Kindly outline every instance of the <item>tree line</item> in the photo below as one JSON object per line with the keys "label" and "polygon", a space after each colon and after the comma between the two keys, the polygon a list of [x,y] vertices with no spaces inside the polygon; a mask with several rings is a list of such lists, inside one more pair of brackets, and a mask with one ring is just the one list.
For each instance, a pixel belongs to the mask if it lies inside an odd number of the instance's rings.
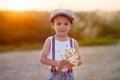
{"label": "tree line", "polygon": [[[43,43],[48,36],[54,35],[54,30],[51,28],[49,19],[50,13],[51,12],[36,12],[32,11],[22,12],[16,12],[4,11],[0,11],[0,45],[6,45],[10,44],[17,45],[27,43]],[[72,37],[73,37],[78,40],[81,40],[86,38],[103,37],[107,35],[111,35],[115,37],[116,38],[120,38],[120,12],[107,12],[99,11],[96,11],[92,12],[75,12],[75,17],[76,15],[75,22],[72,26],[73,26],[71,30],[70,31],[69,35]]]}

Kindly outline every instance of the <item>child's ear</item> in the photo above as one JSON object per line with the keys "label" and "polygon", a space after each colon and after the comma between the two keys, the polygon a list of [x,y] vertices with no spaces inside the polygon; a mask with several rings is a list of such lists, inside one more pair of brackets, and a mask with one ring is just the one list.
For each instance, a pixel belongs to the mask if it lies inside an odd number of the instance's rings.
{"label": "child's ear", "polygon": [[72,28],[73,24],[70,24],[70,30]]}
{"label": "child's ear", "polygon": [[51,26],[54,30],[54,24],[55,23],[51,22]]}

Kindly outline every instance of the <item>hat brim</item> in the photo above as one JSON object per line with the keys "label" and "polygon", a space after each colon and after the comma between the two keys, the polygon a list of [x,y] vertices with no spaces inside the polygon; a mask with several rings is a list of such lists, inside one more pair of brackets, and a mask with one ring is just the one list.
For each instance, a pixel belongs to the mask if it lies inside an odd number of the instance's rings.
{"label": "hat brim", "polygon": [[72,24],[73,22],[73,18],[69,15],[65,13],[62,12],[60,13],[61,12],[57,13],[53,15],[52,15],[50,19],[51,19],[51,23],[55,18],[56,17],[62,15],[66,16],[70,21]]}

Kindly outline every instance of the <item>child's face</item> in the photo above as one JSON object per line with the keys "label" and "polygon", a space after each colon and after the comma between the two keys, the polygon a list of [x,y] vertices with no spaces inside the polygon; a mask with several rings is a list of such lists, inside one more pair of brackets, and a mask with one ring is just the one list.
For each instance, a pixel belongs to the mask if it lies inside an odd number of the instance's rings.
{"label": "child's face", "polygon": [[67,34],[69,31],[71,27],[70,28],[71,24],[71,23],[69,19],[65,16],[61,16],[63,15],[55,17],[55,19],[53,21],[52,25],[56,32],[56,34],[61,35],[67,35]]}

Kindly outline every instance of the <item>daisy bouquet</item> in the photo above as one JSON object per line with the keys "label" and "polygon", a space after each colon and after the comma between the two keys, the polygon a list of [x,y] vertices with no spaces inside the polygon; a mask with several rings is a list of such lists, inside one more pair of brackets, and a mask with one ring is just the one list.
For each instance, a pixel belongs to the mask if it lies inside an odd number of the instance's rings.
{"label": "daisy bouquet", "polygon": [[[64,54],[59,53],[62,51],[58,50],[59,57],[60,55],[61,60],[68,62],[69,62],[74,65],[77,66],[78,62],[78,54],[77,54],[75,49],[70,47],[69,48],[67,44],[66,47],[66,49]],[[60,70],[62,69],[58,69],[58,73]]]}

